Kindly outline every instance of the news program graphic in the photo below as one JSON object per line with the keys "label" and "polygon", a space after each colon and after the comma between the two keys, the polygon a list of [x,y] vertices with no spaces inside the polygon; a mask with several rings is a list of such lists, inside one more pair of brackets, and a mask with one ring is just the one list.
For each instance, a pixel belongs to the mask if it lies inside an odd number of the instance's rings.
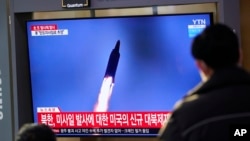
{"label": "news program graphic", "polygon": [[65,135],[70,134],[72,135],[77,134],[88,135],[97,134],[108,135],[112,134],[116,135],[127,134],[136,135],[140,134],[149,135],[153,135],[157,134],[159,130],[163,125],[165,121],[169,118],[169,113],[165,112],[65,112],[61,111],[58,107],[37,107],[38,121],[40,123],[46,124],[53,128],[56,133],[60,135]]}
{"label": "news program graphic", "polygon": [[110,97],[111,97],[114,84],[115,76],[119,60],[120,56],[119,50],[120,46],[120,41],[119,39],[116,43],[115,47],[112,51],[110,55],[108,63],[104,77],[104,78],[100,91],[98,98],[98,100],[94,108],[94,112],[106,112],[108,111],[109,101]]}
{"label": "news program graphic", "polygon": [[207,25],[206,23],[206,19],[193,19],[192,22],[193,24],[188,25],[188,33],[190,38],[192,38],[199,34],[200,33],[205,29]]}
{"label": "news program graphic", "polygon": [[31,28],[31,35],[34,36],[53,36],[64,35],[68,35],[68,29],[58,29],[58,26],[54,24],[49,24],[51,25],[32,25]]}

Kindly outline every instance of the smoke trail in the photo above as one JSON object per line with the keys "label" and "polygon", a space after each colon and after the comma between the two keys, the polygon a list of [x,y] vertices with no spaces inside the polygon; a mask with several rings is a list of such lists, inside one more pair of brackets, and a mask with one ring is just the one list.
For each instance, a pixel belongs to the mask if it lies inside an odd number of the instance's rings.
{"label": "smoke trail", "polygon": [[97,103],[96,103],[94,108],[94,112],[107,112],[109,105],[109,100],[112,94],[113,86],[114,86],[113,79],[111,76],[107,76],[109,77],[104,77],[104,79],[99,93]]}

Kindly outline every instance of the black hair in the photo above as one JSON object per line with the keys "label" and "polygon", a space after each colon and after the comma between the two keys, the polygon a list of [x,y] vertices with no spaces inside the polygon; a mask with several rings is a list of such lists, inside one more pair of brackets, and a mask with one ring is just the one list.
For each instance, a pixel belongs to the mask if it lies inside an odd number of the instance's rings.
{"label": "black hair", "polygon": [[47,125],[43,124],[27,123],[28,124],[24,124],[20,129],[16,137],[16,140],[14,141],[56,141],[56,138],[55,134],[51,128]]}
{"label": "black hair", "polygon": [[213,25],[212,25],[203,30],[203,32],[195,37],[192,44],[192,56],[196,59],[202,60],[210,67],[214,69],[217,69],[230,66],[233,66],[237,64],[239,60],[240,56],[239,43],[238,38],[235,32],[228,26],[224,24],[218,23]]}

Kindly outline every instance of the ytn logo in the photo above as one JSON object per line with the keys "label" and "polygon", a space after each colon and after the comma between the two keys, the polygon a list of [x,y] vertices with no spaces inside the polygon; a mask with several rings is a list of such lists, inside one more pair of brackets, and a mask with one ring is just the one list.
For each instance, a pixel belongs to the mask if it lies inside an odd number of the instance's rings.
{"label": "ytn logo", "polygon": [[194,25],[206,25],[206,20],[204,19],[193,19],[192,21]]}
{"label": "ytn logo", "polygon": [[244,136],[247,132],[247,130],[245,129],[236,129],[234,133],[234,136]]}

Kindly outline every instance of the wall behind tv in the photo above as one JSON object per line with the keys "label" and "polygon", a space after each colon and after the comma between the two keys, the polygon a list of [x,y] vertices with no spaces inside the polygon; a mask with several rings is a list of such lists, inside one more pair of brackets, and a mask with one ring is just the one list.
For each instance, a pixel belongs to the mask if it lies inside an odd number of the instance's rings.
{"label": "wall behind tv", "polygon": [[250,37],[250,20],[249,15],[250,11],[249,6],[250,8],[250,1],[248,0],[240,0],[240,20],[241,40],[241,44],[243,51],[243,65],[249,72],[250,70]]}
{"label": "wall behind tv", "polygon": [[9,29],[7,1],[5,0],[0,0],[0,136],[1,140],[6,140],[10,141],[13,140],[12,133],[13,135],[12,120],[13,119],[12,112],[13,108],[12,104],[11,85],[11,75],[9,55],[10,51],[9,32],[8,27]]}

